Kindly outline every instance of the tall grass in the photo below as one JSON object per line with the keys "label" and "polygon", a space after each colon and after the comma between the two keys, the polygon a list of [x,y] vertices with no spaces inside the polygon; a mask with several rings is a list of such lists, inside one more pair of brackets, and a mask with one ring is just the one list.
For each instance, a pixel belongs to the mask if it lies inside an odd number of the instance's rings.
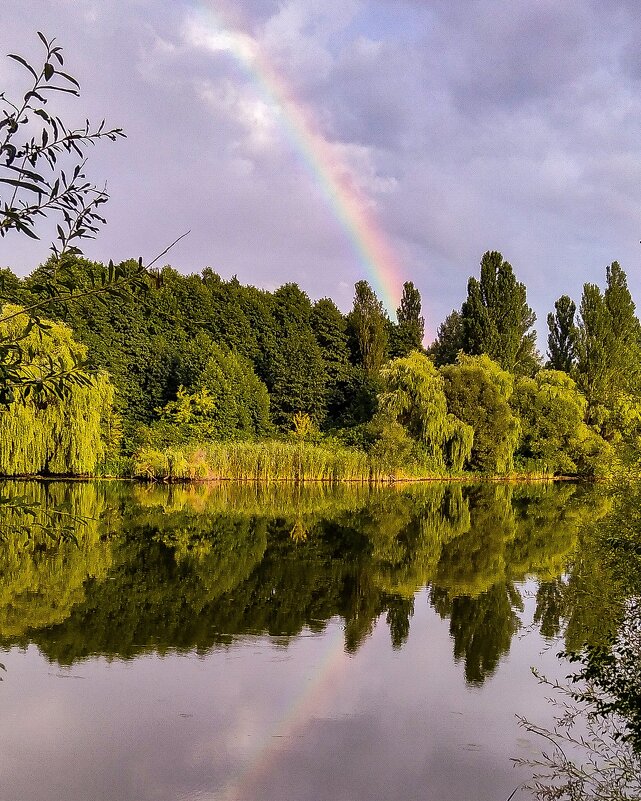
{"label": "tall grass", "polygon": [[383,482],[401,478],[419,477],[417,472],[395,472],[394,477],[364,451],[335,444],[319,444],[267,440],[259,442],[244,441],[214,442],[198,445],[169,448],[161,450],[148,447],[141,449],[133,460],[132,472],[134,477],[151,480],[161,480],[226,479],[246,481],[325,481],[334,483],[343,481],[364,482]]}

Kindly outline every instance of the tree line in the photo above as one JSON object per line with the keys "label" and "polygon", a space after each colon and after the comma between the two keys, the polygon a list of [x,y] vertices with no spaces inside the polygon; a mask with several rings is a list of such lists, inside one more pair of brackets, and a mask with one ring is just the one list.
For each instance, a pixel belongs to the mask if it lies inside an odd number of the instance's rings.
{"label": "tree line", "polygon": [[[92,293],[104,280],[105,266],[73,254],[53,258],[22,280],[6,268],[0,275],[4,304],[1,334],[21,343],[27,373],[50,372],[54,365],[81,366],[78,381],[57,395],[31,396],[27,385],[0,416],[0,472],[5,474],[131,472],[133,464],[147,464],[147,475],[190,477],[194,455],[211,443],[289,439],[299,444],[367,454],[362,477],[439,475],[470,470],[496,474],[519,472],[599,476],[635,461],[641,422],[641,331],[623,269],[615,262],[606,268],[605,289],[586,283],[579,307],[567,296],[560,297],[549,317],[548,359],[545,363],[536,349],[533,311],[511,265],[497,251],[484,254],[479,277],[469,278],[466,301],[441,324],[435,341],[426,349],[420,294],[412,282],[406,282],[394,322],[366,280],[356,283],[352,309],[344,315],[329,297],[313,302],[299,286],[290,282],[271,292],[222,278],[211,269],[187,276],[168,266],[155,273],[152,286],[144,293]],[[47,319],[34,328],[18,310],[45,302]],[[75,287],[72,303],[56,300],[65,285]],[[137,264],[119,265],[124,275]],[[183,470],[172,473],[182,458]]]}

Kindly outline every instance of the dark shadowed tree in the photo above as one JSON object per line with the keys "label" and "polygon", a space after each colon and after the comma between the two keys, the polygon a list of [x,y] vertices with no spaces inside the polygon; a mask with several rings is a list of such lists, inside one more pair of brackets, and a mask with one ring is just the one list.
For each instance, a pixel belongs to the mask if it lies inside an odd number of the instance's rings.
{"label": "dark shadowed tree", "polygon": [[428,353],[432,358],[435,363],[438,367],[448,364],[452,364],[456,362],[458,354],[464,347],[464,340],[463,321],[461,313],[457,310],[453,310],[440,325],[438,329],[437,337],[428,349]]}
{"label": "dark shadowed tree", "polygon": [[400,305],[397,310],[397,325],[392,327],[390,338],[390,356],[395,357],[404,357],[414,350],[422,350],[425,323],[421,311],[421,298],[419,290],[409,281],[404,283]]}
{"label": "dark shadowed tree", "polygon": [[368,373],[377,373],[387,358],[388,345],[387,318],[383,305],[367,281],[362,280],[355,284],[355,292],[353,308],[349,315],[349,324],[354,340],[357,360]]}
{"label": "dark shadowed tree", "polygon": [[290,429],[296,413],[307,413],[316,424],[322,424],[325,415],[327,378],[322,353],[311,326],[312,306],[309,298],[295,283],[287,283],[273,293],[272,308],[273,328],[266,347],[267,377],[266,383],[270,392],[273,421],[282,429]]}
{"label": "dark shadowed tree", "polygon": [[549,330],[548,343],[548,368],[569,373],[574,365],[576,357],[575,341],[576,337],[575,322],[576,305],[567,295],[563,295],[555,303],[555,313],[548,313],[547,320]]}
{"label": "dark shadowed tree", "polygon": [[329,420],[334,420],[338,409],[344,407],[347,386],[353,369],[350,363],[347,330],[347,320],[330,298],[323,298],[315,303],[311,313],[310,321],[312,330],[320,349],[326,377],[325,394],[325,404]]}

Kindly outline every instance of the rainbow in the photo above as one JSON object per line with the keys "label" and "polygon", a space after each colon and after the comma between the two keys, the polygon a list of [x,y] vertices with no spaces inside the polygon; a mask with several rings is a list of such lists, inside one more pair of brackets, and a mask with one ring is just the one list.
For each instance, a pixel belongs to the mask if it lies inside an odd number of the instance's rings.
{"label": "rainbow", "polygon": [[255,751],[254,755],[241,775],[229,783],[222,793],[215,796],[220,801],[243,801],[254,796],[257,783],[269,773],[280,754],[291,746],[290,740],[316,716],[321,715],[326,708],[328,697],[335,695],[338,676],[350,660],[343,648],[343,633],[340,626],[332,623],[333,631],[325,631],[322,636],[327,639],[326,650],[313,675],[309,677],[291,702],[285,714],[272,730],[265,734]]}
{"label": "rainbow", "polygon": [[233,56],[260,91],[266,103],[277,110],[282,130],[323,193],[334,215],[344,230],[373,287],[390,314],[393,315],[401,295],[402,271],[397,258],[375,218],[370,202],[354,185],[349,168],[337,149],[318,132],[310,110],[297,100],[293,91],[261,50],[253,38],[223,24],[220,12],[220,2],[216,3],[217,13],[200,3],[192,20],[192,37],[202,46],[214,51],[228,52]]}

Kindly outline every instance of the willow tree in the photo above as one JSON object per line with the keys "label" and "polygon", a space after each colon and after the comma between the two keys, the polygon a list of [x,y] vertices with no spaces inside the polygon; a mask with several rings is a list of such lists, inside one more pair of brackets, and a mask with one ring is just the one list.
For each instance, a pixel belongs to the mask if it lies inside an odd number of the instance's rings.
{"label": "willow tree", "polygon": [[486,355],[468,356],[461,354],[457,364],[441,367],[441,373],[445,380],[444,388],[449,410],[474,429],[474,438],[470,464],[475,469],[491,473],[507,473],[513,468],[513,456],[519,440],[520,423],[510,407],[509,401],[513,391],[514,377]]}
{"label": "willow tree", "polygon": [[542,370],[533,378],[523,377],[517,378],[510,404],[521,421],[521,436],[518,452],[522,458],[537,460],[541,469],[549,472],[585,475],[594,475],[607,469],[612,449],[601,436],[584,422],[587,406],[587,401],[571,377],[562,371]]}
{"label": "willow tree", "polygon": [[411,437],[422,444],[432,462],[438,467],[446,467],[459,472],[472,451],[473,429],[448,412],[443,379],[434,364],[425,356],[415,351],[405,357],[392,360],[381,372],[384,390],[379,396],[379,406],[382,413],[404,427]]}
{"label": "willow tree", "polygon": [[[91,474],[112,444],[115,426],[112,410],[113,389],[106,374],[91,376],[79,367],[86,358],[86,348],[74,341],[71,329],[63,324],[42,320],[35,329],[17,306],[4,306],[0,323],[0,337],[20,344],[19,384],[15,389],[13,403],[0,411],[0,475],[62,474],[67,475]],[[41,382],[47,382],[55,370],[62,374],[73,371],[75,376],[74,382],[58,388],[54,383],[47,391],[34,392]]]}

